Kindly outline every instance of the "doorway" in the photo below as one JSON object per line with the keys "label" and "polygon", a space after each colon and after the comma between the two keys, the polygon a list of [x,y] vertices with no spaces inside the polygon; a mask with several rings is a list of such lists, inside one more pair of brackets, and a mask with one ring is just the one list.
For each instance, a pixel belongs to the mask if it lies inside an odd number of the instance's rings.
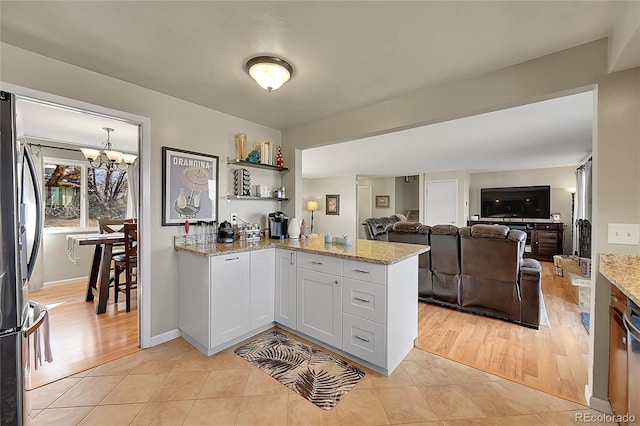
{"label": "doorway", "polygon": [[372,186],[358,186],[357,197],[357,209],[358,213],[357,215],[358,219],[357,223],[358,231],[357,230],[358,239],[367,239],[366,234],[362,225],[363,221],[368,218],[372,217]]}
{"label": "doorway", "polygon": [[[121,139],[111,138],[115,149],[130,154],[141,154],[141,122],[126,117],[102,113],[103,108],[84,105],[81,109],[74,106],[75,100],[49,102],[50,95],[22,96],[20,89],[13,91],[17,94],[18,137],[40,156],[41,175],[39,180],[43,188],[49,183],[46,193],[51,202],[45,210],[45,226],[42,252],[39,257],[40,279],[29,292],[29,299],[45,304],[48,308],[53,362],[36,365],[33,359],[25,385],[29,390],[69,375],[83,371],[128,354],[146,346],[140,337],[142,331],[141,322],[149,313],[139,309],[138,290],[131,291],[131,312],[126,312],[124,295],[115,303],[114,291],[110,290],[106,313],[96,314],[97,296],[94,302],[86,302],[88,277],[93,256],[93,246],[75,254],[66,236],[88,233],[98,233],[97,219],[112,215],[138,218],[139,227],[143,228],[138,192],[134,197],[131,187],[139,187],[140,167],[123,165],[113,174],[91,166],[81,152],[80,147],[93,149],[91,140],[73,133],[91,128],[114,127],[120,130],[126,125],[132,138],[132,147]],[[103,200],[109,186],[104,176],[118,178],[123,187],[113,192],[113,198]],[[97,137],[95,142],[102,144],[105,138]],[[133,182],[126,191],[126,180]],[[141,255],[140,267],[145,266]],[[101,199],[107,203],[100,208]],[[49,112],[52,116],[38,115]],[[64,136],[66,126],[69,136]],[[60,175],[52,178],[58,170]]]}

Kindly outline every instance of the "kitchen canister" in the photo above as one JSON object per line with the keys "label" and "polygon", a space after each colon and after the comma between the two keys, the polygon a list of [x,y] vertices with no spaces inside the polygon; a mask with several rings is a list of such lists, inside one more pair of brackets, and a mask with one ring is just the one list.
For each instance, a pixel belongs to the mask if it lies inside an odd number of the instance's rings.
{"label": "kitchen canister", "polygon": [[299,239],[300,235],[300,230],[301,232],[300,226],[296,218],[292,218],[289,220],[287,232],[290,239]]}

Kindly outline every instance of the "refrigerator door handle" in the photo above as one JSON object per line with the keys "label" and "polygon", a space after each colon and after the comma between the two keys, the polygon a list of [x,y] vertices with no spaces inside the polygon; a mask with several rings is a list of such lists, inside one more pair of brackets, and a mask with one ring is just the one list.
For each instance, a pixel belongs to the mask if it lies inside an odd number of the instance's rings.
{"label": "refrigerator door handle", "polygon": [[[27,263],[27,275],[26,279],[29,280],[35,267],[36,260],[40,247],[43,230],[43,214],[41,194],[39,180],[31,154],[27,146],[25,145],[23,150],[29,172],[33,184],[36,210],[36,221],[35,236],[33,245],[29,259]],[[22,186],[24,192],[24,182]],[[21,194],[22,197],[25,194]]]}
{"label": "refrigerator door handle", "polygon": [[[33,323],[23,330],[24,336],[28,337],[36,331],[42,324],[48,313],[46,309],[43,309],[39,314],[37,318],[33,322]],[[38,304],[32,301],[29,301],[30,308],[35,308]]]}

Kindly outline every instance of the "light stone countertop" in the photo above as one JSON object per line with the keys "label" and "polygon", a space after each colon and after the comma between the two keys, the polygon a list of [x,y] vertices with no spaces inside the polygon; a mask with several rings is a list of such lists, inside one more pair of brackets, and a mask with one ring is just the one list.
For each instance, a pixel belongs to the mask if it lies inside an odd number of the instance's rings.
{"label": "light stone countertop", "polygon": [[613,284],[618,288],[630,299],[635,303],[640,305],[640,256],[636,255],[628,255],[609,253],[602,253],[600,256],[599,271]]}
{"label": "light stone countertop", "polygon": [[244,241],[237,241],[233,243],[197,244],[185,244],[176,237],[174,245],[175,250],[187,252],[203,256],[214,256],[271,248],[280,248],[306,252],[374,263],[389,265],[430,250],[430,246],[412,244],[389,242],[382,241],[358,240],[353,241],[352,245],[330,244],[325,244],[323,236],[300,240],[288,239],[282,240],[272,239],[249,243]]}

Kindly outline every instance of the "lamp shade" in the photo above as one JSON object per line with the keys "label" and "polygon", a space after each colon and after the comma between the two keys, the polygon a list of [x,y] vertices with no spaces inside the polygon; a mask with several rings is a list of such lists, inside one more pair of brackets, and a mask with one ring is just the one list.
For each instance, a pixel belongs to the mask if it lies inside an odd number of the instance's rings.
{"label": "lamp shade", "polygon": [[279,88],[290,79],[293,74],[293,67],[286,61],[278,57],[264,56],[259,56],[249,60],[246,65],[246,70],[253,79],[262,87],[270,92]]}
{"label": "lamp shade", "polygon": [[86,148],[82,148],[81,150],[84,155],[87,159],[92,161],[96,159],[99,155],[101,151],[93,149]]}
{"label": "lamp shade", "polygon": [[315,211],[319,209],[319,205],[318,201],[313,200],[309,200],[306,204],[306,209],[309,211]]}
{"label": "lamp shade", "polygon": [[136,155],[128,154],[122,154],[122,160],[127,164],[131,164],[135,161],[137,157]]}

